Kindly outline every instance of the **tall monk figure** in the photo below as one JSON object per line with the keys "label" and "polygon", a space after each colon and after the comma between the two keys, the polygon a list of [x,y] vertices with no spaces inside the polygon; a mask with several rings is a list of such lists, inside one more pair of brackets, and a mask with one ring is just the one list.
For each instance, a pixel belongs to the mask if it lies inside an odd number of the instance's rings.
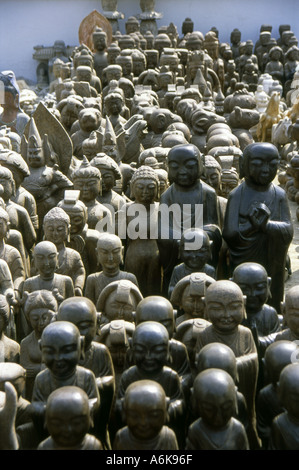
{"label": "tall monk figure", "polygon": [[283,299],[285,265],[288,248],[293,236],[293,229],[287,197],[285,191],[273,182],[277,172],[279,160],[278,150],[272,143],[251,143],[244,149],[243,160],[244,181],[229,194],[223,230],[223,237],[227,244],[229,249],[231,269],[245,262],[255,262],[264,266],[268,274],[272,279],[270,304],[280,312],[280,303]]}

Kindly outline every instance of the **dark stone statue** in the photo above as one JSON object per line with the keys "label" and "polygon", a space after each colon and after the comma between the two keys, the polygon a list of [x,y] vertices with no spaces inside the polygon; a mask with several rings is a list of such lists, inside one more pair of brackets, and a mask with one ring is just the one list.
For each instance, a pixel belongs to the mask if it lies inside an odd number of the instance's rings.
{"label": "dark stone statue", "polygon": [[[221,241],[220,223],[218,209],[217,195],[214,189],[199,179],[203,170],[203,166],[200,153],[197,147],[192,144],[181,144],[173,147],[168,154],[168,170],[170,185],[168,189],[161,195],[160,204],[168,207],[175,204],[180,211],[180,217],[178,221],[169,213],[169,224],[163,223],[163,213],[161,213],[159,231],[159,245],[161,260],[164,270],[164,289],[168,286],[169,280],[175,265],[178,264],[178,245],[177,241],[180,240],[184,229],[197,226],[201,227],[206,231],[213,242],[212,249],[212,257],[211,264],[216,267]],[[188,216],[188,220],[182,220],[184,206],[189,208]]]}
{"label": "dark stone statue", "polygon": [[237,404],[235,384],[231,376],[223,370],[211,368],[200,373],[196,378],[193,385],[193,390],[198,406],[200,417],[189,427],[186,446],[186,450],[249,450],[249,446],[246,432],[242,423],[235,418]]}
{"label": "dark stone statue", "polygon": [[108,349],[105,345],[95,341],[97,329],[98,318],[95,306],[90,300],[84,297],[78,298],[72,297],[63,301],[58,310],[57,317],[57,321],[68,321],[74,324],[79,330],[82,337],[84,337],[84,356],[79,361],[79,365],[88,369],[94,373],[100,397],[100,407],[94,418],[94,425],[96,434],[103,444],[104,449],[111,449],[109,433],[108,432],[108,424],[115,388],[114,369],[111,356]]}
{"label": "dark stone statue", "polygon": [[299,415],[298,402],[299,380],[299,363],[293,363],[286,366],[282,371],[279,380],[279,396],[282,404],[285,411],[278,415],[273,421],[269,446],[269,450],[299,450],[299,434],[298,423]]}
{"label": "dark stone statue", "polygon": [[298,356],[299,351],[298,346],[294,341],[280,340],[268,346],[264,358],[264,378],[265,376],[264,386],[259,392],[257,396],[257,430],[262,442],[262,449],[268,449],[269,441],[273,419],[278,415],[284,411],[284,409],[279,396],[278,389],[279,378],[282,371],[288,364],[291,364],[293,358]]}
{"label": "dark stone statue", "polygon": [[276,176],[279,160],[278,149],[273,144],[265,143],[253,143],[246,147],[243,154],[243,160],[244,181],[234,190],[230,194],[228,199],[223,230],[223,237],[228,245],[232,270],[242,262],[255,262],[264,266],[268,274],[272,278],[270,303],[278,312],[283,298],[285,267],[287,251],[293,236],[293,229],[287,197],[284,190],[272,182]]}
{"label": "dark stone statue", "polygon": [[52,392],[47,401],[45,415],[45,423],[50,434],[51,435],[40,443],[37,450],[102,450],[102,446],[99,440],[92,435],[88,433],[92,424],[92,419],[89,405],[88,396],[84,390],[76,386],[64,386]]}
{"label": "dark stone statue", "polygon": [[178,450],[178,443],[174,431],[167,426],[167,404],[165,391],[159,383],[151,380],[140,380],[130,384],[125,393],[123,404],[126,426],[119,430],[116,435],[113,446],[113,450]]}

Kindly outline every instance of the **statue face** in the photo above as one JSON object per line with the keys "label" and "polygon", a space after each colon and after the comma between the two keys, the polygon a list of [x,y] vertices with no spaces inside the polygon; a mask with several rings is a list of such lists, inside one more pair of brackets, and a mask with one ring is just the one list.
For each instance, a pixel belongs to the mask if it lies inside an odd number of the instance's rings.
{"label": "statue face", "polygon": [[112,80],[114,80],[119,81],[122,76],[122,69],[121,71],[118,67],[114,67],[112,68],[108,68],[107,71],[106,76],[107,74],[107,79],[108,83]]}
{"label": "statue face", "polygon": [[173,83],[173,77],[171,73],[160,73],[159,78],[158,80],[161,88],[167,88],[168,85],[172,83]]}
{"label": "statue face", "polygon": [[106,300],[104,310],[105,315],[110,321],[120,319],[130,322],[134,322],[133,312],[136,309],[137,303],[132,293],[128,295],[125,303],[122,298],[120,298],[116,290],[115,290],[109,294]]}
{"label": "statue face", "polygon": [[37,168],[41,167],[45,165],[45,160],[43,150],[42,148],[31,148],[29,147],[27,151],[27,158],[28,166],[33,168]]}
{"label": "statue face", "polygon": [[138,23],[127,22],[125,25],[126,33],[129,34],[136,32],[140,31],[139,30],[139,26]]}
{"label": "statue face", "polygon": [[169,348],[168,343],[169,343],[168,334],[164,334],[162,331],[144,328],[136,332],[133,342],[133,352],[136,366],[145,373],[150,374],[160,371],[167,361]]}
{"label": "statue face", "polygon": [[54,375],[60,378],[67,377],[75,368],[78,363],[80,356],[80,340],[77,334],[70,329],[60,327],[55,330],[53,330],[49,333],[44,330],[41,342],[42,358],[44,363],[51,371]]}
{"label": "statue face", "polygon": [[169,180],[175,183],[180,186],[187,187],[192,185],[198,180],[199,176],[199,165],[197,157],[192,152],[188,151],[180,151],[180,153],[177,149],[174,153],[170,153],[168,157],[168,172]]}
{"label": "statue face", "polygon": [[121,98],[111,98],[105,102],[106,106],[106,107],[110,115],[117,115],[121,112],[123,103]]}
{"label": "statue face", "polygon": [[107,43],[105,35],[95,35],[93,36],[93,40],[94,48],[98,51],[102,51],[107,47]]}
{"label": "statue face", "polygon": [[0,218],[0,240],[4,239],[6,237],[8,230],[8,225],[5,219]]}
{"label": "statue face", "polygon": [[159,190],[160,196],[169,186],[168,179],[164,179],[164,178],[159,176]]}
{"label": "statue face", "polygon": [[56,400],[47,411],[47,416],[46,420],[47,428],[56,445],[63,448],[73,448],[80,444],[88,430],[90,426],[90,419],[89,415],[88,402],[87,403],[82,400],[74,400],[73,395],[70,401],[66,395],[65,398],[60,400]]}
{"label": "statue face", "polygon": [[77,77],[78,81],[90,82],[92,75],[91,71],[85,70],[78,70],[77,68]]}
{"label": "statue face", "polygon": [[223,197],[228,198],[229,193],[237,186],[238,186],[238,181],[235,180],[237,179],[227,176],[221,176],[221,188],[220,195]]}
{"label": "statue face", "polygon": [[220,187],[220,173],[218,169],[216,168],[209,168],[209,167],[205,169],[205,178],[202,177],[203,180],[208,184],[215,189],[216,192],[218,192]]}
{"label": "statue face", "polygon": [[180,250],[180,257],[182,261],[186,264],[186,266],[194,271],[197,269],[200,271],[203,267],[209,260],[211,254],[210,245],[209,239],[204,235],[201,248],[197,249],[197,250],[184,247]]}
{"label": "statue face", "polygon": [[58,219],[56,220],[47,221],[44,225],[44,233],[46,240],[50,241],[56,245],[57,246],[59,246],[67,241],[69,232],[69,228],[65,221],[63,221]]}
{"label": "statue face", "polygon": [[8,201],[11,197],[12,196],[14,191],[13,180],[3,177],[0,177],[0,184],[3,188],[3,192],[1,196],[5,201]]}
{"label": "statue face", "polygon": [[237,45],[238,45],[241,39],[241,33],[236,31],[231,33],[231,40],[232,44]]}
{"label": "statue face", "polygon": [[101,241],[97,246],[97,250],[98,260],[99,264],[101,265],[104,272],[114,272],[118,270],[121,263],[123,259],[123,250],[122,246],[121,241],[115,240],[112,236],[111,240],[106,239]]}
{"label": "statue face", "polygon": [[299,336],[299,295],[294,293],[292,293],[292,295],[287,298],[285,304],[285,317],[287,325],[290,329],[297,336]]}
{"label": "statue face", "polygon": [[200,411],[200,415],[205,423],[211,427],[215,429],[220,429],[224,427],[228,422],[235,412],[235,399],[234,397],[235,391],[232,387],[228,387],[224,391],[222,386],[218,390],[216,388],[210,391],[202,392],[198,398],[199,407]]}
{"label": "statue face", "polygon": [[80,198],[83,202],[87,203],[92,201],[100,194],[101,190],[101,180],[97,178],[93,177],[76,177],[73,181],[75,191],[76,190],[80,190]]}
{"label": "statue face", "polygon": [[52,279],[58,264],[58,258],[56,246],[52,247],[52,243],[46,244],[46,243],[41,247],[36,247],[34,253],[34,260],[36,268],[41,278],[45,280]]}
{"label": "statue face", "polygon": [[3,332],[5,332],[6,327],[6,323],[4,317],[2,313],[0,313],[0,337],[1,337]]}
{"label": "statue face", "polygon": [[238,292],[233,289],[228,289],[227,292],[223,292],[223,290],[219,290],[219,295],[216,288],[216,291],[210,296],[207,291],[206,300],[206,306],[207,316],[216,329],[221,333],[226,333],[235,331],[244,318],[244,305],[243,296]]}
{"label": "statue face", "polygon": [[100,168],[102,169],[99,170],[101,171],[102,183],[102,193],[108,192],[109,191],[114,187],[115,183],[115,176],[113,170]]}
{"label": "statue face", "polygon": [[145,64],[143,60],[136,59],[138,60],[133,60],[133,72],[136,77],[138,77],[143,71],[144,73],[145,68]]}
{"label": "statue face", "polygon": [[190,294],[190,286],[187,286],[184,291],[182,296],[181,303],[181,307],[184,311],[185,314],[190,315],[196,318],[204,318],[205,309],[205,305],[202,298],[202,295],[198,295]]}
{"label": "statue face", "polygon": [[248,163],[249,175],[250,180],[255,184],[259,186],[266,186],[270,184],[274,179],[276,175],[278,168],[278,157],[271,152],[259,152],[261,153],[256,152],[256,155],[251,155]]}
{"label": "statue face", "polygon": [[64,106],[61,112],[61,123],[67,128],[65,129],[70,129],[72,125],[78,118],[78,112],[72,107]]}
{"label": "statue face", "polygon": [[248,266],[247,268],[239,269],[234,276],[234,281],[238,284],[246,298],[246,312],[252,313],[259,312],[261,308],[265,303],[269,295],[269,286],[267,274],[264,271],[264,270],[253,267]]}
{"label": "statue face", "polygon": [[166,418],[165,401],[159,392],[155,396],[153,393],[144,395],[144,393],[134,393],[134,395],[126,400],[125,409],[126,423],[135,438],[142,440],[146,440],[153,439],[159,433],[165,422]]}
{"label": "statue face", "polygon": [[48,308],[35,308],[30,311],[29,316],[29,322],[38,337],[40,337],[45,327],[52,322],[55,312],[51,310]]}
{"label": "statue face", "polygon": [[157,182],[148,178],[138,178],[133,185],[133,193],[135,198],[135,202],[141,204],[149,204],[154,202],[157,194]]}
{"label": "statue face", "polygon": [[77,211],[72,211],[68,212],[68,214],[70,218],[70,223],[71,225],[70,230],[70,234],[73,235],[80,233],[81,233],[86,223],[86,219],[85,215],[83,211],[75,210]]}

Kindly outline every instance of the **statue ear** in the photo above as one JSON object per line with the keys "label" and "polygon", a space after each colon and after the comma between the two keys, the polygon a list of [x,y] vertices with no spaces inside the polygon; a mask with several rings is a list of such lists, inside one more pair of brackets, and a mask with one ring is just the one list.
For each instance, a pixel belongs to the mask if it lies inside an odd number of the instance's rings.
{"label": "statue ear", "polygon": [[280,311],[283,317],[285,317],[286,310],[285,306],[285,302],[283,301],[281,302],[280,303]]}
{"label": "statue ear", "polygon": [[80,336],[80,359],[84,360],[85,356],[84,349],[85,342],[85,338],[84,336]]}
{"label": "statue ear", "polygon": [[238,414],[238,410],[239,412],[238,408],[238,404],[237,395],[238,389],[236,385],[235,388],[235,407],[236,417]]}
{"label": "statue ear", "polygon": [[166,397],[165,399],[166,403],[166,423],[164,424],[169,423],[170,419],[169,411],[167,410],[169,410],[169,406],[171,402],[170,397]]}
{"label": "statue ear", "polygon": [[38,345],[41,352],[42,350],[41,339],[39,339],[38,341]]}
{"label": "statue ear", "polygon": [[68,227],[67,236],[67,241],[69,244],[70,240],[70,230],[71,226],[69,223]]}
{"label": "statue ear", "polygon": [[126,423],[126,419],[125,404],[124,405],[125,401],[123,396],[120,400],[120,406],[121,418],[123,423]]}
{"label": "statue ear", "polygon": [[271,294],[271,289],[272,279],[271,277],[267,277],[268,285],[268,291],[269,297],[267,298],[271,299],[272,295]]}
{"label": "statue ear", "polygon": [[12,180],[12,190],[13,194],[11,195],[16,196],[16,185],[14,180]]}

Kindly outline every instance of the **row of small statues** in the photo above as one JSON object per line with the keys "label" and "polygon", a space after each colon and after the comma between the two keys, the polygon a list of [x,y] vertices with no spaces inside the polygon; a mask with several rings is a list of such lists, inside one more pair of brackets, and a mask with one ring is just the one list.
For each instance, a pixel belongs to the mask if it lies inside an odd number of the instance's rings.
{"label": "row of small statues", "polygon": [[[2,448],[17,449],[228,449],[297,449],[297,327],[298,285],[284,294],[285,277],[292,273],[288,251],[294,233],[286,192],[274,182],[283,155],[296,154],[297,118],[292,116],[289,140],[283,144],[257,139],[259,119],[265,114],[257,110],[254,94],[242,83],[216,107],[218,94],[207,83],[219,85],[219,76],[209,68],[209,78],[199,66],[196,73],[204,87],[188,86],[178,94],[167,87],[171,100],[147,83],[132,80],[122,81],[124,71],[114,63],[105,67],[101,78],[95,71],[93,57],[88,48],[79,46],[72,57],[73,80],[59,80],[28,114],[20,108],[20,91],[13,72],[0,73],[5,90],[0,141],[0,167],[1,333],[0,380],[1,384],[0,441]],[[268,97],[283,107],[284,112],[295,111],[279,93]],[[79,84],[76,93],[68,93],[68,83]],[[230,185],[226,196],[222,193],[225,177]],[[72,421],[73,427],[67,436],[63,430]],[[168,55],[168,43],[160,53]],[[105,39],[103,30],[94,35]],[[118,76],[108,75],[111,70],[118,71]]]}

